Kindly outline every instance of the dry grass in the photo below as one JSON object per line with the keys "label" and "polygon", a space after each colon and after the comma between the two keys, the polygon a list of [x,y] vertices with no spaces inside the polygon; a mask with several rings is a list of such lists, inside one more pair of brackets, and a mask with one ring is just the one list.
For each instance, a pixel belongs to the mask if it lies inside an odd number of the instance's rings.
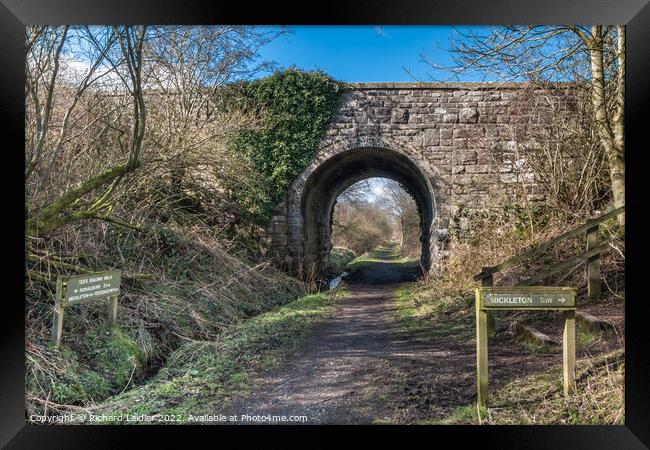
{"label": "dry grass", "polygon": [[113,343],[119,356],[115,362],[116,367],[122,361],[135,378],[146,376],[182,343],[195,340],[216,340],[223,330],[247,317],[251,317],[285,303],[304,293],[304,285],[272,268],[269,261],[253,264],[228,254],[233,243],[204,227],[157,227],[138,232],[98,222],[60,237],[58,245],[67,249],[68,264],[92,271],[113,267],[122,269],[124,274],[118,312],[119,329],[124,332],[107,342],[91,341],[105,322],[105,308],[102,303],[78,305],[66,309],[63,346],[59,349],[51,348],[48,343],[53,304],[53,283],[58,273],[71,273],[59,265],[51,264],[50,252],[42,250],[43,260],[33,262],[29,270],[43,274],[39,279],[27,277],[26,282],[26,308],[27,408],[30,413],[52,412],[102,399],[127,387],[133,380],[120,378],[117,370],[103,372],[98,360],[103,350]]}
{"label": "dry grass", "polygon": [[[593,341],[583,353],[577,369],[578,393],[568,400],[562,395],[561,370],[559,364],[554,370],[536,373],[503,386],[493,386],[490,409],[478,412],[474,404],[460,407],[453,414],[435,423],[473,424],[621,424],[624,420],[624,351],[622,338],[608,339],[592,336]],[[403,287],[399,293],[399,314],[403,326],[410,331],[417,331],[420,335],[441,338],[431,324],[435,323],[438,330],[444,329],[446,324],[465,327],[468,332],[461,336],[472,341],[474,326],[474,288],[480,285],[471,277],[481,271],[482,267],[495,265],[531,247],[571,229],[575,224],[558,220],[546,222],[536,221],[534,230],[526,226],[527,220],[513,220],[511,215],[495,215],[476,218],[468,229],[451,237],[452,255],[442,276],[422,280],[418,285]],[[589,300],[586,295],[585,265],[581,263],[567,272],[558,274],[545,281],[547,285],[573,286],[578,288],[578,305],[601,308],[625,300],[625,255],[624,238],[614,219],[601,225],[601,239],[611,241],[611,250],[602,256],[603,296],[598,300]],[[512,285],[583,251],[585,245],[584,236],[565,242],[529,261],[494,277],[495,285]],[[507,326],[513,319],[513,314],[501,314],[497,319],[497,332],[508,337]],[[541,324],[553,319],[547,313],[520,313],[518,319],[535,320]]]}
{"label": "dry grass", "polygon": [[492,391],[489,408],[480,411],[474,406],[459,407],[452,415],[436,423],[453,424],[495,424],[504,425],[577,424],[596,424],[617,425],[624,424],[624,353],[619,350],[597,358],[578,361],[577,374],[577,393],[565,399],[562,389],[560,370],[532,375],[512,382]]}

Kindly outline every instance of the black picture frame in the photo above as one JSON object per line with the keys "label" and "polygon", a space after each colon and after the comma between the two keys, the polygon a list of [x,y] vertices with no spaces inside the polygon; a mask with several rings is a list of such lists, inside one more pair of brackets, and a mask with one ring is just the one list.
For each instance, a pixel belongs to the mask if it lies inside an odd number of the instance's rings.
{"label": "black picture frame", "polygon": [[[424,0],[328,2],[310,7],[266,2],[254,5],[249,2],[125,0],[0,0],[0,68],[0,110],[3,130],[4,188],[5,223],[12,223],[4,241],[5,281],[0,347],[3,363],[0,367],[0,403],[3,413],[0,422],[0,444],[9,448],[120,448],[136,437],[147,439],[165,437],[168,433],[159,426],[140,427],[134,426],[115,427],[27,425],[25,420],[24,308],[19,297],[24,288],[19,261],[24,255],[24,242],[19,238],[24,222],[25,207],[18,193],[24,160],[21,149],[24,145],[24,25],[29,24],[111,24],[115,23],[196,24],[200,23],[275,24],[413,24],[509,24],[594,23],[627,25],[626,145],[628,149],[626,165],[626,229],[627,248],[626,257],[626,285],[629,299],[625,310],[626,333],[625,426],[508,426],[354,427],[380,437],[388,431],[412,438],[414,432],[430,434],[419,445],[439,445],[443,438],[455,440],[454,447],[469,440],[480,442],[484,448],[504,448],[641,449],[650,446],[650,421],[648,397],[650,376],[650,355],[648,350],[647,299],[643,294],[646,241],[643,230],[644,173],[647,169],[643,157],[648,148],[646,137],[650,67],[650,5],[647,0],[576,0],[572,1],[506,0],[489,2],[485,0],[429,1]],[[221,444],[225,436],[244,428],[183,426],[168,428],[193,434],[206,434],[217,435]],[[305,438],[313,442],[315,428],[324,433],[326,439],[334,439],[328,427],[291,428],[292,441],[306,445]],[[256,434],[276,433],[285,426],[255,428]]]}

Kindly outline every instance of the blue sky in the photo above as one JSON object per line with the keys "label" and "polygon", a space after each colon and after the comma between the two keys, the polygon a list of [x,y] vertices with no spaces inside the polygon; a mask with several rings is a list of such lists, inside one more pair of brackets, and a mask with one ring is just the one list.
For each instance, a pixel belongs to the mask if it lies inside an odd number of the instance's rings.
{"label": "blue sky", "polygon": [[[287,34],[276,39],[261,49],[260,56],[262,60],[274,61],[281,68],[292,66],[307,70],[323,70],[338,80],[346,82],[399,82],[432,81],[432,76],[436,76],[440,82],[449,75],[434,70],[431,65],[421,61],[422,54],[426,53],[429,59],[437,64],[444,65],[450,62],[447,50],[452,27],[447,26],[294,26],[289,28]],[[371,202],[378,201],[384,196],[384,178],[371,178],[367,200]],[[466,75],[464,81],[472,81],[472,76]],[[274,27],[262,27],[266,29],[278,29]]]}
{"label": "blue sky", "polygon": [[[431,66],[420,61],[423,51],[434,61],[439,64],[444,64],[449,61],[449,55],[445,50],[449,46],[450,26],[294,26],[288,28],[290,32],[286,35],[278,38],[263,48],[260,55],[263,59],[276,61],[282,68],[292,66],[307,70],[322,69],[340,81],[351,82],[399,82],[420,81],[432,81],[431,76],[434,72]],[[438,74],[439,79],[445,76]],[[412,74],[407,73],[406,67]]]}

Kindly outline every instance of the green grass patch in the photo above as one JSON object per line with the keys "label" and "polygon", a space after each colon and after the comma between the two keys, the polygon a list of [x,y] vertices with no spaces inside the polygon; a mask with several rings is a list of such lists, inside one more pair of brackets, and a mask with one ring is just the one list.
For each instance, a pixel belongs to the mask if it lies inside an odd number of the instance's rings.
{"label": "green grass patch", "polygon": [[[43,350],[47,352],[40,361],[28,355],[27,362],[26,390],[30,392],[42,391],[48,393],[49,401],[61,405],[79,405],[104,399],[123,390],[142,373],[146,360],[144,353],[132,337],[119,328],[104,325],[90,330],[84,337],[85,350],[83,354],[86,361],[80,360],[78,352],[65,345],[58,348],[48,347]],[[43,364],[43,360],[47,360],[49,364]]]}
{"label": "green grass patch", "polygon": [[424,421],[423,424],[443,425],[452,424],[479,424],[479,418],[488,417],[488,412],[487,408],[479,408],[473,404],[469,406],[464,406],[456,408],[449,416],[443,419],[428,421]]}
{"label": "green grass patch", "polygon": [[419,262],[407,256],[401,256],[399,250],[399,245],[396,243],[387,243],[379,246],[370,252],[354,259],[345,266],[345,269],[352,272],[361,268],[370,266],[377,263],[404,264],[404,265],[411,264],[419,265]]}
{"label": "green grass patch", "polygon": [[336,300],[345,293],[339,289],[333,291],[310,295],[243,322],[223,334],[218,340],[209,342],[189,342],[174,352],[158,375],[143,385],[126,392],[106,402],[93,410],[94,414],[114,415],[127,414],[175,414],[182,421],[188,421],[188,414],[214,413],[219,407],[227,406],[234,398],[245,396],[251,391],[251,378],[255,373],[277,367],[305,337],[313,326],[333,312]]}
{"label": "green grass patch", "polygon": [[343,271],[348,263],[349,263],[356,258],[355,253],[348,249],[341,247],[333,247],[330,253],[330,264],[332,271],[338,272]]}
{"label": "green grass patch", "polygon": [[49,400],[55,404],[78,404],[104,398],[111,394],[113,387],[110,379],[103,376],[98,372],[88,369],[81,364],[75,352],[63,345],[58,348],[51,347],[44,349],[46,353],[45,358],[56,361],[57,365],[52,364],[48,365],[43,364],[29,355],[27,361],[26,392],[33,392],[40,390],[47,392],[49,396]]}
{"label": "green grass patch", "polygon": [[103,326],[94,330],[86,335],[85,343],[88,348],[86,354],[91,358],[95,371],[105,379],[109,380],[114,389],[122,389],[131,381],[141,375],[146,361],[144,353],[135,340],[124,331],[117,327]]}
{"label": "green grass patch", "polygon": [[593,331],[578,319],[576,322],[576,338],[577,342],[576,344],[578,349],[583,348],[587,348],[612,338],[615,337],[615,332],[611,329],[604,331]]}
{"label": "green grass patch", "polygon": [[557,353],[559,349],[555,346],[545,343],[541,343],[532,339],[528,339],[521,336],[516,337],[517,342],[525,348],[529,352],[534,355],[539,355]]}
{"label": "green grass patch", "polygon": [[447,296],[432,299],[430,290],[422,285],[410,283],[401,286],[396,292],[397,312],[398,322],[402,331],[419,339],[447,339],[464,342],[474,339],[472,316],[467,314],[468,309],[473,306],[473,298],[471,303],[463,297]]}
{"label": "green grass patch", "polygon": [[[520,335],[516,337],[518,342],[532,354],[544,354],[561,353],[561,347],[556,345],[550,345],[546,343],[542,343],[532,338],[525,335]],[[608,336],[604,336],[599,333],[595,333],[581,326],[579,321],[576,330],[576,349],[579,350],[585,349],[601,343]],[[545,316],[547,321],[548,320],[552,320],[550,315],[538,314],[529,318],[529,319],[536,318],[543,321]],[[534,320],[532,324],[534,328],[536,326]]]}

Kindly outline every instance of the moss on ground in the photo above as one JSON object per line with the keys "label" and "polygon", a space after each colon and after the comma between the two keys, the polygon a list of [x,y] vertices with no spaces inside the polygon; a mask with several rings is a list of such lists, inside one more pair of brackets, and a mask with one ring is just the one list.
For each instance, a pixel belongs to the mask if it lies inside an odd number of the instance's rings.
{"label": "moss on ground", "polygon": [[39,361],[28,358],[27,365],[26,388],[28,393],[38,390],[49,392],[49,401],[59,405],[77,405],[98,401],[123,390],[136,378],[141,374],[147,361],[143,351],[133,339],[118,327],[100,326],[89,331],[84,338],[86,349],[83,354],[89,361],[80,361],[78,352],[65,345],[58,348],[49,347],[44,357],[52,364],[44,367]]}
{"label": "moss on ground", "polygon": [[91,402],[95,399],[104,398],[111,394],[111,382],[100,374],[81,365],[75,352],[63,345],[59,348],[47,348],[47,357],[57,361],[58,365],[42,366],[35,361],[28,359],[27,364],[26,389],[28,393],[40,389],[49,391],[49,401],[55,404],[74,404],[80,402]]}
{"label": "moss on ground", "polygon": [[109,381],[113,389],[124,389],[133,379],[138,377],[142,374],[146,360],[144,352],[132,337],[118,327],[103,326],[94,330],[86,335],[87,354],[91,359],[95,371]]}

